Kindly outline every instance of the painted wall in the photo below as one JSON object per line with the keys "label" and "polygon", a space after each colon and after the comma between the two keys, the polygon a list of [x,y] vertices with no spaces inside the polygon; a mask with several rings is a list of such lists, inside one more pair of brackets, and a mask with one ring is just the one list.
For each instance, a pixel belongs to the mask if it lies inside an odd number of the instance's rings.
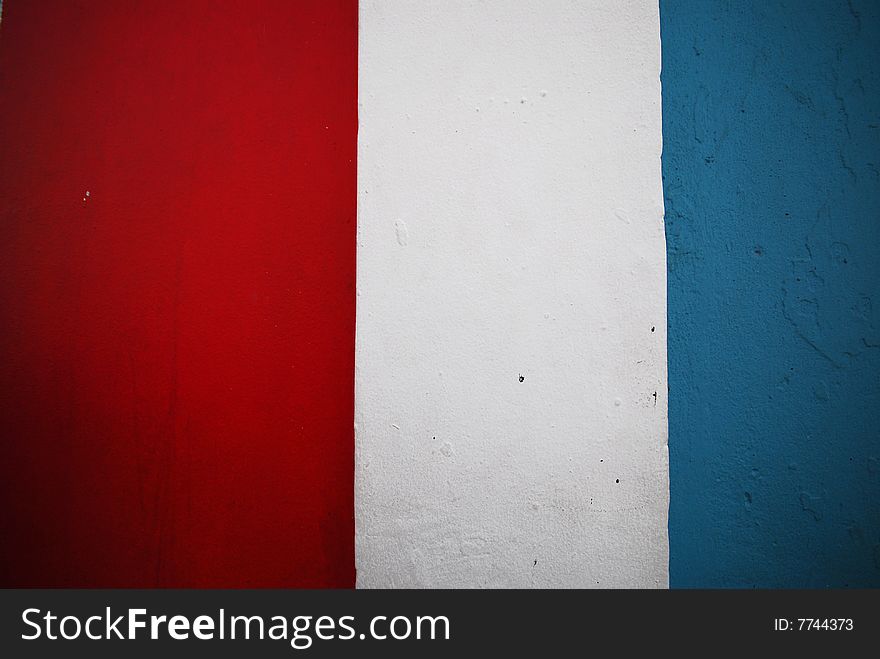
{"label": "painted wall", "polygon": [[43,2],[5,1],[0,39],[0,228],[0,416],[4,438],[0,471],[0,586],[115,586],[281,587],[353,586],[353,414],[356,140],[357,5],[353,0],[133,1]]}
{"label": "painted wall", "polygon": [[[356,162],[356,3],[352,0],[229,2],[4,2],[0,41],[0,225],[0,413],[4,436],[0,481],[0,586],[352,586],[366,586],[762,586],[880,586],[880,258],[880,79],[880,6],[865,0],[675,0],[622,2],[363,0],[360,4],[360,137]],[[669,415],[672,492],[667,549],[667,274],[669,349]],[[660,31],[663,37],[663,187],[660,166]],[[358,205],[358,324],[355,355],[355,198]]]}
{"label": "painted wall", "polygon": [[880,3],[866,1],[660,0],[663,53],[663,161],[669,281],[669,422],[671,467],[670,576],[671,586],[802,587],[880,586],[880,256]]}
{"label": "painted wall", "polygon": [[662,212],[658,6],[651,0],[597,3],[540,0],[418,3],[364,0],[360,4],[357,347],[356,352],[356,554],[359,586],[477,586],[652,587],[667,585],[667,514],[665,252]]}

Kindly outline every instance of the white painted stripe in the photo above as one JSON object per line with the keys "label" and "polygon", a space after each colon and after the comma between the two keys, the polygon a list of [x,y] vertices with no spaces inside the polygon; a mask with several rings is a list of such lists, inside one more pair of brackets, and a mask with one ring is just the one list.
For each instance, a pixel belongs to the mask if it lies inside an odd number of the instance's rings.
{"label": "white painted stripe", "polygon": [[662,214],[659,16],[656,1],[448,0],[425,2],[362,0],[360,13],[357,350],[356,357],[356,551],[359,587],[662,587],[667,585],[666,272]]}

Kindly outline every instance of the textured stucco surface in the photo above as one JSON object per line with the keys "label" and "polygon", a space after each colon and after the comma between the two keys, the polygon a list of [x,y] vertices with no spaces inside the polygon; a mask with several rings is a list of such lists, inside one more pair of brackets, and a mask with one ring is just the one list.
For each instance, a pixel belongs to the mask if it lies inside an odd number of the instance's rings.
{"label": "textured stucco surface", "polygon": [[658,6],[650,0],[592,3],[555,0],[418,2],[364,0],[360,6],[360,89],[357,354],[356,359],[356,549],[359,587],[663,586],[667,585],[666,272],[662,209]]}
{"label": "textured stucco surface", "polygon": [[760,0],[662,0],[664,178],[669,276],[669,414],[671,474],[670,542],[672,586],[845,587],[880,585],[880,261],[880,3],[842,0],[787,2]]}

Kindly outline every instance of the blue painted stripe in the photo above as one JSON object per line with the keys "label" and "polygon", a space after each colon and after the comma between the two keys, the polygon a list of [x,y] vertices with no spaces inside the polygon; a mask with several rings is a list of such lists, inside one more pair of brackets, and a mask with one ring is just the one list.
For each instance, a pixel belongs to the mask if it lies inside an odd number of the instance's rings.
{"label": "blue painted stripe", "polygon": [[672,587],[860,587],[880,584],[880,192],[880,3],[854,0],[795,2],[772,0],[661,0],[664,172],[668,252],[670,491],[670,579]]}

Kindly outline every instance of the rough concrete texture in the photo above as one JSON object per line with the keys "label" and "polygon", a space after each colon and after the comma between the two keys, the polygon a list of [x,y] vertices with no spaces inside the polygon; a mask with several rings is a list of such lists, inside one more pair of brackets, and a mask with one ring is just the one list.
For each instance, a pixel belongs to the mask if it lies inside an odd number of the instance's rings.
{"label": "rough concrete texture", "polygon": [[669,416],[671,472],[671,586],[771,587],[878,586],[880,582],[880,261],[880,3],[851,0],[788,2],[760,0],[661,0],[664,170],[669,284]]}
{"label": "rough concrete texture", "polygon": [[364,0],[360,15],[360,80],[358,296],[356,378],[356,550],[359,587],[665,586],[667,582],[667,515],[665,249],[662,210],[658,6],[649,0],[591,3],[556,0],[407,2]]}

